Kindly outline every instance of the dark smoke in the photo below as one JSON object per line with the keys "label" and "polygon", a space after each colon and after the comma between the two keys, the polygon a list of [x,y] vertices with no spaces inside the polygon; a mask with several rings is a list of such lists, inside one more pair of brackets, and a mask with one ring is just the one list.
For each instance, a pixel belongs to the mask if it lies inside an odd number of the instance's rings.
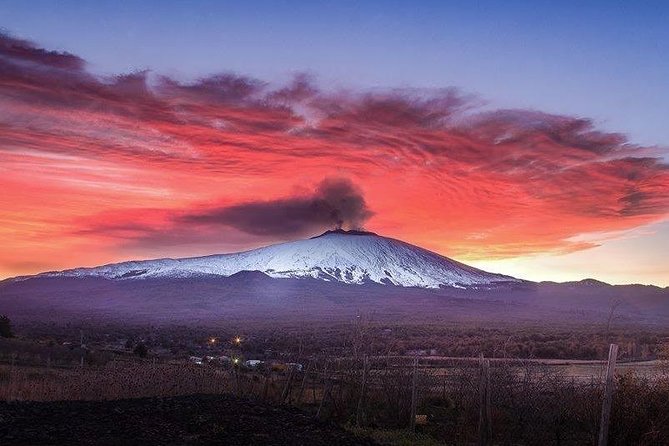
{"label": "dark smoke", "polygon": [[230,226],[250,234],[266,236],[287,236],[311,234],[317,231],[327,229],[361,229],[372,213],[367,206],[362,192],[349,180],[341,179],[326,179],[319,183],[312,195],[292,197],[269,201],[254,201],[226,207],[212,209],[205,212],[183,216],[178,219],[184,223]]}

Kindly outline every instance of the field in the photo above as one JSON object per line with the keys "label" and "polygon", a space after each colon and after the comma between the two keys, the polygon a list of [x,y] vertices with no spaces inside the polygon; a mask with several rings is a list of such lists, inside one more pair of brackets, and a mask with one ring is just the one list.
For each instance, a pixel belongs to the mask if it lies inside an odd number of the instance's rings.
{"label": "field", "polygon": [[190,445],[209,444],[264,445],[306,444],[318,446],[373,446],[373,442],[347,432],[331,423],[320,422],[291,407],[277,407],[254,400],[239,399],[229,395],[193,395],[179,397],[157,398],[143,398],[109,401],[30,403],[0,403],[0,436],[5,444],[37,445],[42,444],[110,445]]}
{"label": "field", "polygon": [[[420,439],[428,444],[472,444],[478,440],[481,399],[481,353],[490,360],[489,385],[490,429],[495,444],[593,444],[597,437],[604,389],[605,349],[609,340],[621,345],[616,374],[609,444],[665,444],[669,442],[669,366],[665,359],[667,332],[622,326],[605,331],[598,327],[511,327],[390,325],[361,317],[345,323],[293,324],[244,324],[206,327],[89,325],[83,323],[64,326],[38,324],[23,327],[19,337],[0,341],[0,401],[114,401],[125,398],[186,396],[195,394],[228,395],[272,405],[288,405],[315,419],[336,423],[384,444],[409,444]],[[146,355],[138,355],[135,346],[146,345]],[[563,357],[571,351],[586,359]],[[537,352],[552,353],[552,357],[536,357]]]}

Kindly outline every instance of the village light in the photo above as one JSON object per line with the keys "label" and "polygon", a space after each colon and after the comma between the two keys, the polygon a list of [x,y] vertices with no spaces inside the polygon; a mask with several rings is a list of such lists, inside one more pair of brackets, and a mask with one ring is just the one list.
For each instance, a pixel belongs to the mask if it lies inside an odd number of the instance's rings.
{"label": "village light", "polygon": [[210,345],[211,344],[215,344],[217,340],[215,337],[211,337],[209,340]]}
{"label": "village light", "polygon": [[241,337],[237,336],[234,338],[234,342],[236,345],[240,345],[242,340]]}

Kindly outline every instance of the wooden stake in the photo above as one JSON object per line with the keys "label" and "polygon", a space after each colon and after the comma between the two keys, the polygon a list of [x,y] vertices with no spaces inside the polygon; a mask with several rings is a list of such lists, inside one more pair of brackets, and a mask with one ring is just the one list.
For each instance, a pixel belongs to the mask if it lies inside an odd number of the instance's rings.
{"label": "wooden stake", "polygon": [[239,375],[239,369],[236,365],[234,368],[235,381],[236,391],[236,395],[239,397],[241,395],[241,391]]}
{"label": "wooden stake", "polygon": [[418,357],[415,357],[413,361],[412,382],[411,405],[411,411],[410,428],[412,432],[415,431],[416,412],[417,396],[416,387],[417,379],[417,375]]}
{"label": "wooden stake", "polygon": [[479,386],[480,400],[479,423],[478,427],[479,435],[478,446],[487,446],[491,444],[492,440],[491,411],[490,386],[490,377],[489,360],[485,359],[482,352],[479,357],[480,369],[480,381]]}
{"label": "wooden stake", "polygon": [[289,376],[288,377],[281,396],[281,403],[284,403],[286,400],[290,395],[290,391],[296,367],[297,366],[291,365],[290,368]]}
{"label": "wooden stake", "polygon": [[80,347],[81,353],[80,362],[80,366],[83,367],[84,365],[84,349],[83,351],[84,344],[83,339],[84,339],[83,335],[83,331],[84,330],[80,329]]}
{"label": "wooden stake", "polygon": [[307,380],[311,365],[311,361],[310,360],[307,364],[303,378],[300,388],[298,396],[296,401],[298,405],[301,404],[302,400],[302,396],[306,385]]}
{"label": "wooden stake", "polygon": [[262,397],[262,400],[265,401],[267,400],[269,386],[271,378],[271,368],[265,375]]}
{"label": "wooden stake", "polygon": [[331,388],[331,381],[328,374],[328,363],[326,360],[324,368],[324,389],[322,398],[320,402],[319,407],[315,416],[319,418],[323,407],[330,392]]}
{"label": "wooden stake", "polygon": [[486,358],[484,367],[485,369],[486,393],[486,398],[485,405],[486,409],[487,429],[487,433],[488,443],[492,444],[493,440],[492,425],[491,395],[492,391],[490,379],[490,360]]}
{"label": "wooden stake", "polygon": [[362,378],[361,388],[356,413],[356,426],[360,427],[362,418],[362,410],[364,401],[364,397],[366,385],[368,366],[368,357],[369,356],[365,355],[363,363]]}
{"label": "wooden stake", "polygon": [[315,366],[315,371],[314,376],[312,380],[312,404],[316,405],[317,399],[316,393],[317,389],[318,379],[319,374],[318,369],[318,363],[316,363]]}
{"label": "wooden stake", "polygon": [[319,407],[316,414],[316,418],[319,418],[321,413],[322,409],[324,406],[329,395],[330,395],[332,386],[332,381],[328,380],[325,385],[322,399],[321,400]]}
{"label": "wooden stake", "polygon": [[618,344],[610,344],[607,367],[606,374],[605,388],[601,415],[599,435],[598,446],[607,446],[608,442],[608,432],[615,382],[614,384],[615,368],[618,351]]}

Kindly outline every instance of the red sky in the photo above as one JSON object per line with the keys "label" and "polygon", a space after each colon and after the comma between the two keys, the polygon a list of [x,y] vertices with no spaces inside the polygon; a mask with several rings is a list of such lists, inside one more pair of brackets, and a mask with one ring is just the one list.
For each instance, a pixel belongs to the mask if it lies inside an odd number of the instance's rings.
{"label": "red sky", "polygon": [[[4,243],[0,256],[0,277],[138,258],[197,255],[238,250],[317,234],[339,222],[399,238],[465,261],[513,261],[534,256],[562,255],[591,249],[599,243],[595,234],[623,234],[666,220],[669,215],[669,167],[662,159],[666,148],[635,146],[622,135],[600,132],[589,119],[552,115],[533,110],[492,110],[482,108],[482,100],[451,90],[330,90],[302,75],[283,85],[227,74],[186,82],[143,72],[103,79],[88,72],[84,61],[74,55],[54,52],[8,36],[0,36],[0,235]],[[643,277],[662,284],[662,270]],[[596,260],[591,271],[582,271],[583,276],[597,276]]]}

